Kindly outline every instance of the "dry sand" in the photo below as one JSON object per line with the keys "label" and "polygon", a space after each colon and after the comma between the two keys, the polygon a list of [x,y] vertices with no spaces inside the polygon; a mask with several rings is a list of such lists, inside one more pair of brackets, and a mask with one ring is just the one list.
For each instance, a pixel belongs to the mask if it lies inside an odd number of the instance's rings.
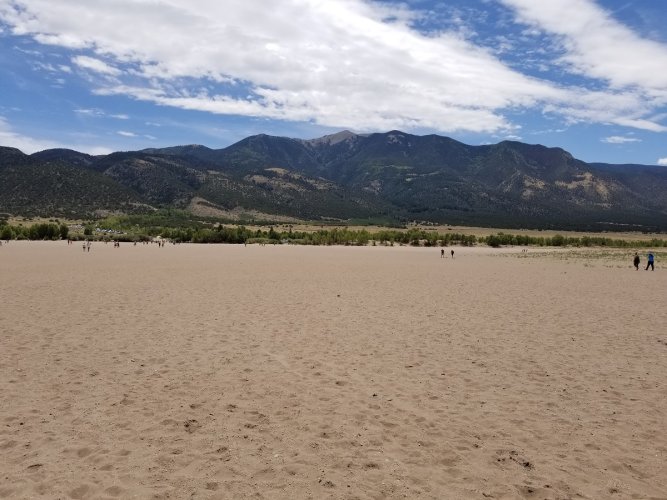
{"label": "dry sand", "polygon": [[547,498],[667,498],[667,276],[658,259],[656,272],[632,270],[629,251],[607,260],[529,251],[456,248],[456,259],[440,259],[439,249],[263,246],[114,246],[95,243],[90,253],[83,253],[79,244],[11,242],[0,247],[0,498],[440,498]]}

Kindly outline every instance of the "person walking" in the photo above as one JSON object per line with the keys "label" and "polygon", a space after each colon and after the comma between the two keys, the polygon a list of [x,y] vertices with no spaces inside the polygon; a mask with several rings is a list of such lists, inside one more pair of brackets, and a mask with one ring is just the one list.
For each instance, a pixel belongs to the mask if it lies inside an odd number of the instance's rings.
{"label": "person walking", "polygon": [[648,253],[648,261],[645,270],[649,270],[649,266],[653,272],[654,270],[654,256],[652,253]]}
{"label": "person walking", "polygon": [[639,270],[640,258],[637,252],[635,255],[633,261],[634,267],[637,269],[635,270]]}

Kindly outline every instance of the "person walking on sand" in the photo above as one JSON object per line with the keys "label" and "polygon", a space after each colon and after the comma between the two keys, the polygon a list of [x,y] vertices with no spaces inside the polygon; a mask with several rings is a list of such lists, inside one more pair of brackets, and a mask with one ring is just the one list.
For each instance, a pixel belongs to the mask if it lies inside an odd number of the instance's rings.
{"label": "person walking on sand", "polygon": [[453,260],[454,256],[454,251],[452,248],[451,253],[451,257]]}
{"label": "person walking on sand", "polygon": [[654,256],[652,253],[648,253],[648,261],[645,270],[649,270],[649,266],[653,272],[654,270]]}
{"label": "person walking on sand", "polygon": [[634,267],[637,269],[635,270],[639,270],[640,258],[637,252],[635,255],[633,261]]}
{"label": "person walking on sand", "polygon": [[444,258],[445,257],[445,253],[444,249],[441,249],[441,258]]}

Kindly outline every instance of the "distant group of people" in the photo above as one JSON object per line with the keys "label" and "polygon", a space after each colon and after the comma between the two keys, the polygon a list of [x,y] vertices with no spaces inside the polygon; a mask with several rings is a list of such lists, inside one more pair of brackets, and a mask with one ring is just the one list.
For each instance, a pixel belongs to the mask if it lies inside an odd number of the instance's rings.
{"label": "distant group of people", "polygon": [[[647,256],[647,264],[644,270],[649,270],[649,266],[653,272],[654,270],[654,261],[655,259],[653,253],[649,252]],[[641,260],[637,252],[635,255],[633,261],[634,266],[638,271]]]}
{"label": "distant group of people", "polygon": [[[443,249],[441,249],[441,258],[445,258],[445,250]],[[453,260],[454,256],[454,252],[455,253],[453,249],[451,249],[451,257]]]}
{"label": "distant group of people", "polygon": [[[151,242],[146,241],[140,242],[145,245],[152,244],[157,244],[158,247],[164,247],[167,241],[163,239],[164,240],[160,240],[150,241]],[[82,247],[84,252],[90,252],[92,244],[92,240],[84,240],[82,243]],[[114,248],[120,248],[121,242],[117,240],[111,240]],[[68,238],[67,242],[69,246],[74,243],[74,240]],[[137,242],[135,240],[132,245],[137,246]],[[104,243],[108,245],[109,240],[105,240]],[[173,244],[177,244],[174,240]]]}

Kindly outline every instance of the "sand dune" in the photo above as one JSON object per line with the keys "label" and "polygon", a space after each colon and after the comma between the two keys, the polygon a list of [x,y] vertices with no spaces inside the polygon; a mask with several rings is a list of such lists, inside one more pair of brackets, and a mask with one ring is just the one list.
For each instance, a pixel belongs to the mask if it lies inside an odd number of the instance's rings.
{"label": "sand dune", "polygon": [[95,243],[90,253],[64,243],[11,242],[0,247],[0,498],[362,498],[540,498],[667,498],[667,310],[665,303],[667,276],[659,266],[655,272],[633,271],[629,254],[605,260],[519,253],[519,249],[456,248],[456,259],[441,259],[437,249],[387,247],[199,246],[114,246]]}

